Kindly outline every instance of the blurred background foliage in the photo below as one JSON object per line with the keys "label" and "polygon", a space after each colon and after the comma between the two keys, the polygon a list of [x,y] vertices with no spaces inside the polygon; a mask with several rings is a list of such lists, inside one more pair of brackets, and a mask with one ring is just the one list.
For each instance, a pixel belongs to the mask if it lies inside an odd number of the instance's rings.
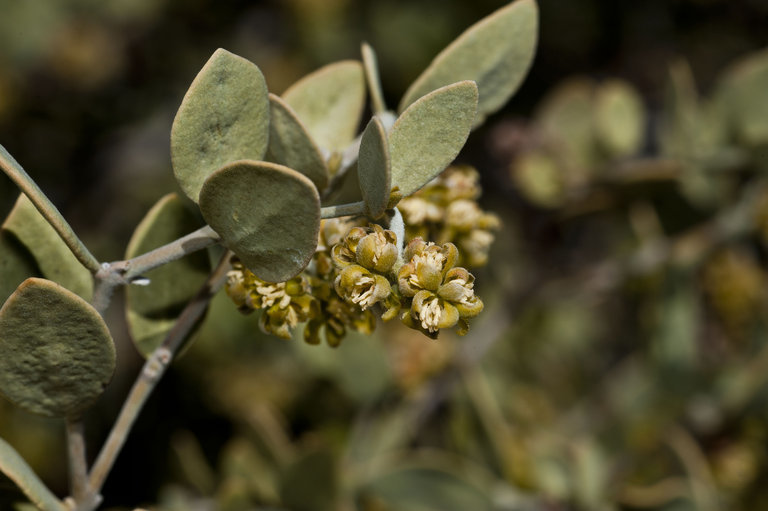
{"label": "blurred background foliage", "polygon": [[[474,271],[486,309],[467,337],[431,340],[398,324],[381,325],[373,336],[350,336],[336,349],[263,336],[254,316],[241,317],[225,296],[217,297],[195,342],[170,371],[143,412],[105,488],[105,508],[272,510],[687,510],[768,508],[768,267],[768,3],[762,0],[653,0],[638,2],[541,0],[541,39],[532,71],[512,103],[473,135],[459,160],[481,170],[484,207],[502,219],[488,265]],[[360,41],[367,40],[378,52],[386,95],[391,106],[434,55],[465,28],[504,3],[497,0],[293,0],[213,2],[209,0],[65,0],[41,2],[0,1],[0,141],[42,186],[101,260],[120,259],[134,227],[153,203],[174,188],[168,147],[171,122],[188,84],[214,49],[222,46],[259,64],[275,93],[324,63],[358,56]],[[0,401],[0,435],[18,448],[59,495],[67,494],[62,424],[23,413]],[[87,420],[92,452],[102,442],[142,361],[124,333],[122,311],[118,303],[111,310],[120,364],[115,380]],[[18,191],[0,176],[0,217],[9,211]],[[9,481],[0,481],[0,509],[21,498]]]}

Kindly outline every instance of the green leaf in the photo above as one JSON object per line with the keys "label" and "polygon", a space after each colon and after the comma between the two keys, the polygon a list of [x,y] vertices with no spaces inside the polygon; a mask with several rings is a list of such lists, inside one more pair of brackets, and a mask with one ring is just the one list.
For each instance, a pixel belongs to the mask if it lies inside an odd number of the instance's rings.
{"label": "green leaf", "polygon": [[349,60],[328,65],[308,75],[297,82],[282,94],[282,98],[296,113],[320,147],[334,151],[342,150],[355,138],[365,102],[365,83],[362,65],[357,61]]}
{"label": "green leaf", "polygon": [[14,448],[2,439],[0,439],[0,471],[15,483],[29,499],[38,509],[46,511],[66,511],[67,509],[61,501],[49,490],[32,469],[19,454]]}
{"label": "green leaf", "polygon": [[253,161],[239,161],[228,165],[215,172],[204,184],[200,196],[200,208],[208,224],[221,236],[223,244],[237,255],[246,267],[263,280],[274,282],[286,281],[300,273],[309,262],[316,248],[320,219],[320,204],[318,192],[310,180],[303,175],[287,167],[273,163]]}
{"label": "green leaf", "polygon": [[577,178],[584,178],[594,171],[597,159],[594,124],[594,81],[584,78],[572,78],[562,83],[547,95],[535,116],[537,127],[550,145],[562,153],[570,174]]}
{"label": "green leaf", "polygon": [[24,194],[20,194],[13,208],[1,228],[11,233],[30,251],[44,277],[58,283],[87,300],[91,300],[93,284],[91,272],[82,265],[57,233]]}
{"label": "green leaf", "polygon": [[328,172],[323,155],[303,125],[289,105],[276,95],[269,94],[271,111],[270,134],[267,159],[274,162],[296,170],[308,177],[315,185],[318,190],[324,190],[328,183]]}
{"label": "green leaf", "polygon": [[411,105],[396,121],[389,135],[389,144],[391,159],[391,186],[399,188],[404,197],[416,191],[440,173],[457,155],[463,146],[471,130],[478,102],[478,89],[474,82],[464,81],[443,87],[428,94]]}
{"label": "green leaf", "polygon": [[267,87],[263,75],[256,65],[223,49],[218,49],[199,72],[186,94],[174,120],[171,135],[171,153],[174,173],[184,193],[196,202],[203,183],[207,177],[220,167],[230,162],[243,159],[262,159],[266,151],[269,134],[269,104]]}
{"label": "green leaf", "polygon": [[102,318],[94,308],[78,296],[53,282],[44,279],[30,278],[23,282],[0,309],[0,391],[6,398],[30,412],[53,417],[76,417],[99,397],[111,379],[115,366],[115,348],[109,332]]}
{"label": "green leaf", "polygon": [[751,145],[768,144],[768,85],[768,50],[763,50],[745,57],[733,65],[725,72],[717,89],[716,99],[722,106],[722,111],[726,116],[730,127],[735,133],[737,139]]}
{"label": "green leaf", "polygon": [[538,8],[535,0],[517,0],[481,20],[468,29],[437,56],[417,80],[411,85],[401,101],[398,111],[403,111],[420,97],[440,87],[463,80],[474,80],[477,84],[480,94],[476,125],[481,123],[485,117],[502,107],[520,86],[531,65],[537,44],[538,22]]}
{"label": "green leaf", "polygon": [[281,482],[281,501],[287,508],[298,511],[332,511],[338,509],[337,496],[339,492],[339,484],[335,460],[332,454],[327,450],[319,449],[304,453],[286,469]]}
{"label": "green leaf", "polygon": [[10,233],[4,229],[0,229],[0,305],[5,301],[22,281],[31,276],[40,276],[40,271],[37,266],[31,253]]}
{"label": "green leaf", "polygon": [[371,98],[372,106],[375,114],[382,114],[387,111],[386,105],[384,99],[381,82],[378,69],[378,62],[375,52],[371,46],[364,42],[361,46],[361,51],[366,81]]}
{"label": "green leaf", "polygon": [[[206,281],[211,269],[210,261],[205,251],[199,251],[148,272],[143,276],[151,280],[148,286],[131,285],[126,288],[126,298],[127,318],[132,340],[140,353],[147,358],[160,345],[183,309]],[[178,194],[172,193],[161,198],[149,211],[134,232],[126,251],[127,260],[171,242],[201,227],[201,222],[186,206]]]}
{"label": "green leaf", "polygon": [[643,136],[645,129],[645,110],[641,99],[637,93],[630,85],[623,81],[614,79],[607,81],[600,85],[596,92],[595,103],[595,127],[598,139],[609,154],[616,157],[629,156],[638,152],[643,142]]}
{"label": "green leaf", "polygon": [[516,158],[512,166],[514,182],[522,194],[533,203],[540,206],[554,208],[562,205],[566,193],[564,176],[556,161],[543,151],[531,151],[522,154]]}
{"label": "green leaf", "polygon": [[380,498],[385,502],[388,508],[404,511],[438,510],[445,511],[464,511],[468,510],[479,511],[494,509],[488,494],[470,483],[448,472],[426,469],[413,468],[402,470],[385,475],[366,487],[364,491]]}
{"label": "green leaf", "polygon": [[370,217],[377,218],[383,214],[389,201],[391,186],[391,164],[386,130],[380,120],[374,116],[363,132],[360,145],[357,168],[362,195]]}

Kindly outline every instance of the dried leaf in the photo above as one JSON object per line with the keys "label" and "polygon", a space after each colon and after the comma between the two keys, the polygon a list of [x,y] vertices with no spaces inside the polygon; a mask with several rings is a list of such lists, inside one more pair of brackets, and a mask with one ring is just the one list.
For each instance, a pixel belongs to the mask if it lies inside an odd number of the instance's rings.
{"label": "dried leaf", "polygon": [[176,115],[171,132],[171,154],[175,176],[185,194],[197,203],[200,189],[206,178],[219,168],[230,162],[243,159],[262,159],[266,151],[269,134],[269,105],[267,88],[263,75],[256,65],[223,49],[218,49],[199,72],[186,94]]}

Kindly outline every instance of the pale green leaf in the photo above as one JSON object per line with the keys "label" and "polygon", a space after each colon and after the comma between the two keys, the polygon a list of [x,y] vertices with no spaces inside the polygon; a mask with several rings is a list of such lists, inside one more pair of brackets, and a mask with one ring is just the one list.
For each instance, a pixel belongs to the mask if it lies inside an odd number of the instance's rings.
{"label": "pale green leaf", "polygon": [[724,74],[717,89],[716,99],[721,105],[721,109],[737,139],[751,145],[768,144],[768,76],[768,48],[743,58],[730,67]]}
{"label": "pale green leaf", "polygon": [[308,177],[315,185],[321,191],[328,185],[328,171],[322,154],[302,123],[288,104],[275,94],[269,94],[271,112],[270,135],[267,156],[268,160],[294,169]]}
{"label": "pale green leaf", "polygon": [[537,128],[545,139],[562,154],[567,164],[570,174],[582,178],[594,171],[597,158],[594,123],[594,81],[584,78],[572,78],[562,83],[547,95],[536,113]]}
{"label": "pale green leaf", "polygon": [[3,224],[2,228],[11,233],[27,248],[34,258],[44,277],[58,283],[87,300],[92,297],[93,280],[90,271],[81,264],[58,234],[24,194],[20,194],[13,208]]}
{"label": "pale green leaf", "polygon": [[554,159],[542,151],[531,151],[518,156],[515,160],[512,167],[514,182],[522,194],[530,201],[538,206],[549,207],[556,207],[561,206],[565,198],[565,181],[562,170]]}
{"label": "pale green leaf", "polygon": [[377,479],[373,483],[366,486],[365,491],[382,499],[387,507],[401,511],[439,510],[444,511],[491,511],[494,507],[487,492],[483,491],[466,480],[448,472],[429,469],[412,468],[393,472]]}
{"label": "pale green leaf", "polygon": [[94,308],[78,296],[53,282],[44,279],[30,278],[23,282],[0,309],[0,391],[7,399],[30,412],[53,417],[76,417],[99,397],[111,379],[115,366],[115,348],[110,334],[102,318]]}
{"label": "pale green leaf", "polygon": [[11,234],[7,231],[0,229],[0,305],[4,302],[22,281],[31,276],[40,276],[40,272],[31,253]]}
{"label": "pale green leaf", "polygon": [[269,134],[269,104],[267,87],[263,75],[256,65],[223,49],[218,49],[199,72],[186,94],[174,120],[171,135],[171,153],[174,173],[184,193],[197,203],[201,186],[207,177],[220,167],[230,162],[243,159],[262,159],[266,151]]}
{"label": "pale green leaf", "polygon": [[391,186],[398,187],[403,196],[408,196],[419,189],[445,169],[448,164],[456,157],[466,141],[474,121],[478,98],[478,89],[474,82],[465,81],[443,87],[428,94],[411,105],[396,121],[389,135],[389,145],[391,161]]}
{"label": "pale green leaf", "polygon": [[614,79],[606,81],[599,86],[596,92],[595,103],[595,127],[598,139],[604,149],[612,156],[619,157],[633,155],[639,151],[643,142],[643,135],[645,131],[645,110],[641,99],[636,91],[626,82]]}
{"label": "pale green leaf", "polygon": [[246,267],[263,280],[274,282],[286,281],[298,274],[309,262],[316,248],[320,219],[320,202],[317,190],[309,179],[294,170],[278,164],[254,161],[240,161],[228,165],[218,170],[205,182],[200,195],[200,208],[208,224],[221,236],[223,244],[237,255]]}
{"label": "pale green leaf", "polygon": [[[207,279],[211,269],[209,259],[204,251],[198,251],[143,274],[150,282],[148,286],[131,285],[126,288],[127,318],[132,340],[142,355],[149,356],[159,346],[185,306],[195,295]],[[201,227],[202,223],[186,206],[178,195],[171,193],[161,198],[150,210],[134,231],[126,252],[126,258],[130,259],[171,242]]]}
{"label": "pale green leaf", "polygon": [[476,124],[481,123],[485,117],[502,107],[520,86],[532,63],[538,36],[538,8],[535,0],[517,0],[486,17],[468,29],[438,55],[421,75],[409,88],[400,103],[399,111],[403,111],[420,97],[440,87],[463,80],[474,80],[479,88],[479,103]]}
{"label": "pale green leaf", "polygon": [[31,502],[39,509],[45,511],[66,511],[67,509],[61,501],[49,490],[32,469],[19,454],[14,448],[2,439],[0,439],[0,471],[4,474],[18,486]]}
{"label": "pale green leaf", "polygon": [[281,502],[290,509],[320,511],[333,511],[338,509],[339,480],[334,456],[327,450],[319,449],[303,453],[285,469],[280,486]]}
{"label": "pale green leaf", "polygon": [[391,166],[386,129],[378,118],[373,117],[362,134],[357,167],[361,191],[369,216],[373,218],[379,218],[384,212],[389,200],[391,185]]}
{"label": "pale green leaf", "polygon": [[365,83],[362,65],[357,61],[349,60],[328,65],[302,78],[283,93],[282,98],[293,109],[304,124],[312,137],[320,147],[334,151],[342,150],[355,138],[365,102]]}
{"label": "pale green leaf", "polygon": [[371,98],[372,105],[374,113],[378,115],[387,111],[386,105],[384,99],[378,67],[378,61],[375,52],[371,46],[366,43],[361,44],[361,52],[363,59],[363,63],[366,80]]}

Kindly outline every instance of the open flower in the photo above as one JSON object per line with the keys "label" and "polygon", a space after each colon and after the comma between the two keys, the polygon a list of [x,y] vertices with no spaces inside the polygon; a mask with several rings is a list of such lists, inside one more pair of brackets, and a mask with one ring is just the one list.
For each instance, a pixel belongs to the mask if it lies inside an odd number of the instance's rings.
{"label": "open flower", "polygon": [[363,310],[365,310],[385,299],[391,294],[392,290],[389,281],[384,277],[378,274],[373,273],[364,267],[357,265],[349,265],[343,269],[334,282],[335,289],[338,294],[346,300],[357,305]]}
{"label": "open flower", "polygon": [[409,262],[402,266],[398,273],[398,283],[400,291],[404,297],[413,297],[421,290],[428,290],[436,292],[448,270],[453,267],[458,257],[458,250],[453,244],[447,243],[440,246],[424,242],[421,238],[416,238],[409,243],[405,250],[404,259]]}
{"label": "open flower", "polygon": [[421,331],[434,339],[440,329],[458,326],[458,333],[463,336],[468,330],[467,320],[479,314],[483,307],[483,303],[474,293],[474,277],[464,268],[453,266],[458,257],[458,251],[450,242],[441,246],[426,243],[421,240],[415,240],[409,244],[406,252],[410,257],[410,261],[402,267],[398,275],[399,290],[404,297],[412,297],[411,307],[402,316],[403,323],[410,327]]}
{"label": "open flower", "polygon": [[232,269],[228,273],[225,289],[227,293],[233,300],[241,312],[248,313],[258,309],[264,309],[259,321],[261,330],[288,340],[291,336],[291,330],[299,323],[304,322],[317,315],[318,311],[318,303],[311,293],[311,288],[307,279],[300,275],[286,282],[270,283],[257,277],[239,262],[235,261]]}
{"label": "open flower", "polygon": [[300,323],[307,321],[317,313],[317,302],[311,295],[303,294],[298,296],[285,295],[279,302],[275,303],[264,310],[259,320],[259,325],[263,332],[275,335],[284,339],[290,339],[292,330]]}

